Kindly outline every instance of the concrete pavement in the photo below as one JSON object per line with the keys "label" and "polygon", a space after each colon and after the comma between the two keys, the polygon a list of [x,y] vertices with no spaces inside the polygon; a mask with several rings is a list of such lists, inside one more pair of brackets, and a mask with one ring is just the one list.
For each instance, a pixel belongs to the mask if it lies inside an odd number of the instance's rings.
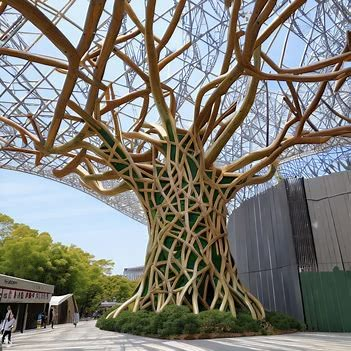
{"label": "concrete pavement", "polygon": [[176,341],[162,340],[104,331],[99,330],[95,326],[95,321],[90,321],[86,322],[80,322],[76,328],[71,324],[55,326],[53,330],[49,328],[31,331],[27,331],[23,334],[17,333],[13,334],[13,345],[3,344],[3,350],[26,350],[51,351],[57,350],[68,351],[102,350],[111,351],[208,351],[212,350],[227,351],[349,351],[351,350],[351,333],[300,333],[275,336],[266,336],[231,338],[206,340]]}

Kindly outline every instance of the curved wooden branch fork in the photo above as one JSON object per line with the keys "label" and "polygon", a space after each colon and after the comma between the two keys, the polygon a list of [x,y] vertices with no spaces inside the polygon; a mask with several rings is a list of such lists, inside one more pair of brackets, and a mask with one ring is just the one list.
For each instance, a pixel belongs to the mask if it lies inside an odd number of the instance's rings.
{"label": "curved wooden branch fork", "polygon": [[[36,120],[37,116],[28,115],[28,130],[11,116],[0,116],[0,122],[15,130],[22,140],[23,146],[3,145],[2,150],[32,154],[38,164],[51,154],[67,160],[65,167],[53,171],[57,178],[73,173],[79,177],[83,185],[103,195],[112,196],[131,190],[136,193],[147,215],[150,237],[145,264],[145,274],[135,295],[109,316],[115,316],[130,304],[134,310],[151,308],[159,312],[170,303],[187,305],[197,314],[200,310],[217,308],[230,311],[235,315],[238,306],[248,309],[254,318],[264,318],[264,311],[259,301],[248,292],[238,279],[234,261],[230,253],[226,225],[226,204],[242,187],[267,181],[274,175],[280,155],[288,148],[300,144],[320,144],[338,136],[349,137],[351,133],[350,119],[327,105],[329,113],[340,119],[340,124],[325,130],[318,130],[313,123],[313,115],[323,103],[323,97],[330,81],[335,82],[335,95],[350,76],[351,44],[350,33],[346,33],[345,51],[303,67],[286,68],[279,65],[264,51],[265,43],[306,1],[296,0],[289,3],[276,18],[272,18],[276,4],[274,0],[255,0],[245,32],[241,29],[239,21],[242,4],[241,0],[225,0],[230,14],[225,52],[219,76],[199,88],[194,105],[192,126],[187,131],[177,125],[177,104],[175,91],[161,79],[161,71],[171,62],[191,48],[190,41],[171,53],[166,47],[179,25],[188,1],[179,0],[174,10],[172,19],[161,37],[155,35],[154,20],[157,0],[148,0],[145,8],[146,20],[140,19],[128,0],[115,0],[110,21],[103,41],[96,39],[96,32],[105,7],[105,0],[90,1],[81,37],[76,46],[41,10],[33,0],[1,0],[0,14],[6,15],[6,11],[17,11],[40,30],[45,37],[61,52],[64,58],[56,58],[5,47],[0,47],[0,54],[52,67],[66,77],[46,133]],[[265,148],[253,151],[222,167],[215,166],[215,162],[227,143],[241,128],[252,111],[259,89],[265,81],[283,82],[288,89],[282,93],[288,112],[286,122]],[[117,59],[137,75],[142,83],[139,89],[119,96],[114,85],[106,79],[109,61]],[[123,45],[138,37],[145,41],[146,68],[141,67],[131,59],[123,49]],[[119,109],[142,100],[140,112],[132,126],[125,130]],[[236,101],[224,109],[224,97],[240,78],[246,85],[246,93],[241,101]],[[302,104],[297,87],[299,83],[319,85],[315,95],[306,107]],[[58,135],[64,120],[82,124],[78,133],[65,142]],[[85,102],[77,102],[72,94],[79,80],[89,86]],[[148,119],[151,102],[157,108],[160,124]],[[136,27],[127,33],[121,32],[122,22],[126,16]],[[115,181],[114,186],[106,187],[106,181]],[[268,65],[274,72],[264,70]]]}

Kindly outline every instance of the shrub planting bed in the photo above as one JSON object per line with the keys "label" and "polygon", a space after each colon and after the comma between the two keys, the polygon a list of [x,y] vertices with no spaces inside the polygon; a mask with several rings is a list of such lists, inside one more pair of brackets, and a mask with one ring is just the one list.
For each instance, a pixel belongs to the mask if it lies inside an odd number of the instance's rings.
{"label": "shrub planting bed", "polygon": [[303,329],[303,325],[291,317],[287,315],[277,312],[267,312],[266,320],[260,321],[253,320],[249,314],[245,313],[239,313],[235,319],[229,312],[222,312],[215,310],[201,312],[197,315],[191,313],[187,307],[183,306],[168,306],[165,310],[160,313],[145,311],[132,312],[128,311],[123,312],[116,318],[106,319],[104,315],[97,322],[96,326],[101,329],[111,331],[151,337],[173,339],[191,339],[225,337],[278,334],[283,332],[298,331]]}

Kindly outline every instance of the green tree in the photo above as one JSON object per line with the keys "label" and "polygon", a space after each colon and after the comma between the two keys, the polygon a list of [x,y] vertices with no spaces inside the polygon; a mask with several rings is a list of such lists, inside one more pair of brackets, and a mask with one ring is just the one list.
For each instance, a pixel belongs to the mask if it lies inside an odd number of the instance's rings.
{"label": "green tree", "polygon": [[10,234],[13,228],[14,222],[14,220],[10,217],[4,214],[0,213],[0,239],[1,241]]}
{"label": "green tree", "polygon": [[136,284],[123,277],[111,275],[114,264],[111,260],[102,259],[96,260],[94,256],[73,245],[68,246],[60,243],[54,243],[49,233],[42,233],[23,224],[15,223],[12,218],[0,213],[0,273],[54,285],[56,295],[61,295],[69,293],[74,293],[82,314],[94,311],[103,300],[114,300],[122,302],[129,298],[134,290]]}
{"label": "green tree", "polygon": [[117,275],[110,276],[104,276],[103,286],[104,292],[103,296],[104,300],[120,302],[124,302],[132,295],[135,290],[137,285],[137,281],[131,281],[125,277]]}
{"label": "green tree", "polygon": [[50,266],[50,261],[49,250],[52,243],[51,236],[47,233],[41,233],[23,224],[14,224],[12,232],[3,239],[0,249],[0,271],[5,274],[12,275],[22,278],[40,281],[44,281],[47,274],[47,271]]}

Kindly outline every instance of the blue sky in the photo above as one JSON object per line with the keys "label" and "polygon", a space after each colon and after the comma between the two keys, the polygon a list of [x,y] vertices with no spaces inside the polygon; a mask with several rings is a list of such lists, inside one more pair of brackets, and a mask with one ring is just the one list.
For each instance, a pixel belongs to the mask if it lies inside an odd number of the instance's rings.
{"label": "blue sky", "polygon": [[64,244],[73,244],[92,254],[97,258],[112,259],[115,263],[114,272],[119,274],[123,273],[123,268],[128,267],[143,265],[147,241],[147,227],[133,220],[98,200],[84,193],[65,185],[43,178],[23,173],[0,169],[0,212],[9,215],[17,222],[24,223],[40,231],[46,231],[50,233],[54,241],[62,242]]}

